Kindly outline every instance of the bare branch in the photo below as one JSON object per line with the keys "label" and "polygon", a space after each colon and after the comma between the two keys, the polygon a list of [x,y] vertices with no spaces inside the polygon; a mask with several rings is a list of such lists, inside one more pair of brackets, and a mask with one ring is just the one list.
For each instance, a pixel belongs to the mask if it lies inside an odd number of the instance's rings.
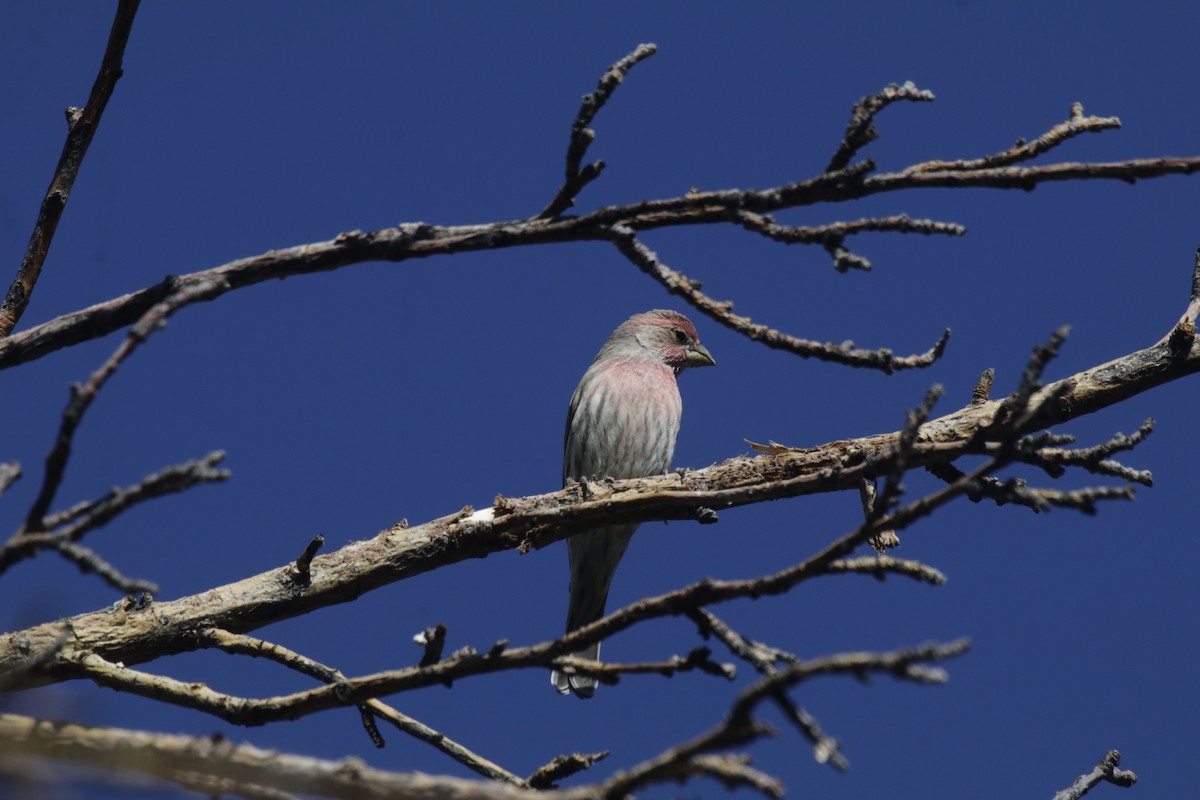
{"label": "bare branch", "polygon": [[296,582],[302,586],[308,585],[311,581],[311,562],[325,542],[324,535],[318,534],[309,543],[293,564],[292,574]]}
{"label": "bare branch", "polygon": [[750,757],[746,755],[699,755],[690,759],[682,768],[679,773],[673,776],[673,780],[680,780],[689,773],[695,776],[707,776],[717,780],[730,790],[743,787],[753,789],[767,797],[774,798],[783,797],[785,788],[782,782],[750,766]]}
{"label": "bare branch", "polygon": [[[877,490],[875,482],[864,477],[859,484],[860,500],[865,518],[870,520],[883,511],[877,512]],[[876,533],[869,538],[868,543],[881,557],[888,549],[899,546],[900,542],[898,535],[892,530],[884,530]]]}
{"label": "bare branch", "polygon": [[[706,609],[697,609],[688,613],[689,617],[698,624],[702,637],[716,636],[736,655],[745,660],[763,675],[775,675],[778,671],[776,665],[780,663],[792,664],[799,663],[800,659],[795,655],[744,637]],[[788,719],[813,746],[814,758],[819,763],[829,763],[839,771],[847,771],[850,763],[841,752],[839,742],[824,732],[815,718],[805,710],[795,705],[784,690],[778,689],[771,698]]]}
{"label": "bare branch", "polygon": [[867,350],[855,348],[851,342],[836,345],[797,338],[760,324],[754,324],[750,318],[732,314],[732,301],[716,301],[701,292],[699,283],[665,265],[656,254],[642,243],[630,228],[618,225],[612,228],[613,241],[620,251],[644,272],[662,283],[665,287],[714,320],[739,333],[773,348],[787,351],[803,357],[843,364],[849,366],[876,368],[888,373],[903,369],[926,367],[941,357],[950,333],[947,329],[930,350],[923,354],[898,357],[889,349]]}
{"label": "bare branch", "polygon": [[[365,720],[372,720],[368,733],[372,732],[374,716],[384,720],[401,731],[431,745],[484,777],[521,786],[528,785],[524,780],[423,723],[376,699],[372,699],[358,704]],[[202,639],[209,645],[227,652],[265,658],[329,684],[346,685],[347,679],[340,671],[276,644],[252,637],[216,629],[209,629],[201,634]],[[372,738],[378,748],[384,746],[377,730],[373,730]]]}
{"label": "bare branch", "polygon": [[1053,800],[1077,800],[1103,781],[1125,788],[1131,787],[1137,780],[1136,773],[1119,769],[1121,756],[1118,750],[1110,750],[1091,772],[1080,776],[1071,786],[1056,793]]}
{"label": "bare branch", "polygon": [[832,242],[839,243],[847,237],[866,232],[893,232],[932,235],[937,234],[959,236],[966,234],[966,228],[962,225],[928,219],[913,219],[904,214],[830,223],[818,226],[787,226],[777,224],[771,216],[747,211],[741,211],[736,214],[736,219],[745,229],[785,244],[826,244]]}
{"label": "bare branch", "polygon": [[[570,241],[611,240],[614,225],[638,231],[686,225],[736,222],[744,211],[762,214],[787,208],[848,201],[886,192],[935,187],[981,187],[1030,190],[1045,182],[1076,180],[1119,180],[1130,182],[1171,174],[1192,174],[1200,169],[1200,156],[1179,158],[1134,159],[1107,163],[1061,163],[1030,167],[1004,166],[970,170],[954,169],[897,172],[863,177],[874,166],[867,162],[807,180],[762,190],[694,192],[678,197],[606,207],[578,217],[523,220],[459,226],[437,226],[414,222],[370,233],[351,231],[325,242],[310,243],[272,251],[166,281],[155,286],[62,316],[0,341],[0,369],[33,360],[64,347],[99,337],[131,324],[156,303],[186,286],[218,277],[226,282],[218,291],[193,298],[206,301],[231,290],[282,277],[319,272],[368,261],[403,261],[431,256]],[[748,319],[731,317],[746,336],[785,350],[791,347],[766,334],[769,328],[750,325]],[[708,313],[718,319],[720,303],[709,300],[713,307]]]}
{"label": "bare branch", "polygon": [[15,684],[22,676],[41,669],[53,662],[65,645],[71,633],[71,628],[69,624],[63,624],[57,637],[45,647],[40,650],[35,650],[33,644],[25,637],[16,637],[11,640],[11,646],[25,659],[18,663],[11,671],[4,675],[0,675],[0,692],[6,691],[10,685]]}
{"label": "bare branch", "polygon": [[990,394],[994,379],[995,373],[994,369],[989,368],[980,375],[977,383],[972,392],[971,405],[981,405],[987,402],[990,398]]}
{"label": "bare branch", "polygon": [[1036,404],[1032,403],[1035,393],[1042,388],[1041,377],[1048,363],[1056,357],[1069,332],[1069,326],[1062,326],[1052,333],[1046,342],[1034,348],[1024,370],[1019,388],[1012,396],[1002,401],[1002,406],[1008,417],[1017,421],[1009,425],[1011,443],[1016,441],[1019,435],[1028,432],[1028,422],[1050,398],[1049,394]]}
{"label": "bare branch", "polygon": [[[1042,488],[1030,488],[1024,478],[1012,478],[1003,482],[992,476],[984,476],[967,491],[967,497],[976,503],[987,497],[998,505],[1011,503],[1029,508],[1038,514],[1053,507],[1073,508],[1087,515],[1096,514],[1096,502],[1106,500],[1134,500],[1134,492],[1131,486],[1109,487],[1087,487],[1075,490],[1061,490]],[[951,464],[934,464],[928,468],[930,473],[947,482],[953,482],[963,478],[963,473]]]}
{"label": "bare branch", "polygon": [[770,729],[755,721],[752,715],[758,704],[780,690],[785,690],[805,679],[819,675],[846,673],[860,677],[873,672],[887,672],[895,677],[923,683],[944,682],[946,675],[941,669],[928,667],[924,662],[936,662],[962,654],[970,645],[965,639],[945,644],[929,644],[887,653],[846,653],[797,663],[772,675],[764,677],[739,694],[726,718],[721,724],[699,736],[606,781],[601,787],[604,797],[619,797],[642,787],[687,775],[695,758],[716,750],[739,746],[772,733]]}
{"label": "bare branch", "polygon": [[[905,425],[898,437],[893,457],[886,473],[883,491],[873,501],[867,515],[867,522],[871,523],[880,519],[892,511],[904,490],[901,480],[908,468],[914,449],[920,427],[926,422],[934,406],[944,392],[942,386],[934,384],[927,392],[919,405],[907,413]],[[877,532],[879,538],[885,538],[885,532],[882,530]],[[896,536],[893,530],[891,536]]]}
{"label": "bare branch", "polygon": [[935,99],[931,91],[920,90],[909,81],[902,86],[891,84],[876,94],[864,96],[854,107],[842,142],[826,167],[825,171],[830,172],[844,168],[862,148],[878,137],[878,132],[872,124],[876,115],[890,104],[902,100],[916,102],[930,102]]}
{"label": "bare branch", "polygon": [[974,160],[942,161],[931,161],[909,167],[905,172],[910,173],[949,170],[974,171],[1009,165],[1031,159],[1062,144],[1070,139],[1085,133],[1097,133],[1121,127],[1121,121],[1116,117],[1084,117],[1081,103],[1073,103],[1070,109],[1068,120],[1057,124],[1036,139],[1030,142],[1020,140],[1010,149]]}
{"label": "bare branch", "polygon": [[786,244],[821,244],[833,255],[835,268],[842,272],[852,269],[871,270],[870,261],[852,254],[843,247],[845,237],[868,231],[885,231],[929,235],[940,234],[958,236],[966,234],[966,228],[957,224],[925,219],[912,219],[903,214],[879,218],[864,218],[852,221],[830,223],[819,226],[786,226],[777,224],[771,216],[743,210],[737,213],[736,219],[745,229]]}
{"label": "bare branch", "polygon": [[442,654],[446,639],[447,629],[444,624],[440,623],[433,627],[425,629],[414,637],[414,643],[424,646],[424,652],[419,663],[422,667],[431,665],[441,660]]}
{"label": "bare branch", "polygon": [[699,671],[732,681],[736,676],[736,666],[729,664],[716,662],[711,659],[711,651],[704,647],[693,648],[686,657],[674,656],[665,661],[656,662],[623,663],[594,661],[573,656],[555,658],[551,665],[565,674],[581,673],[595,678],[606,685],[613,685],[619,682],[620,676],[628,674],[657,674],[668,678],[682,672]]}
{"label": "bare branch", "polygon": [[[82,549],[74,551],[68,545],[79,540],[87,533],[102,526],[126,510],[142,502],[172,493],[180,492],[199,484],[224,481],[229,478],[229,471],[215,468],[224,458],[224,452],[214,451],[203,458],[171,466],[147,477],[134,486],[113,489],[100,499],[82,502],[62,511],[46,516],[43,521],[43,532],[14,534],[0,549],[0,575],[12,566],[44,549],[55,549],[74,560],[74,556],[89,553],[81,560],[86,564],[98,556]],[[121,584],[124,591],[133,591],[128,584]],[[110,564],[106,570],[116,573]],[[151,584],[138,584],[145,588]]]}
{"label": "bare branch", "polygon": [[[576,483],[558,492],[518,499],[497,498],[497,506],[477,512],[467,509],[419,526],[398,525],[369,540],[354,543],[312,561],[312,584],[301,594],[271,571],[204,594],[155,605],[156,612],[171,624],[151,626],[118,626],[101,610],[70,619],[77,636],[66,646],[70,654],[95,653],[114,661],[135,664],[186,648],[185,631],[218,626],[246,631],[329,605],[351,600],[371,589],[461,560],[509,549],[540,547],[601,523],[695,518],[699,507],[717,509],[815,493],[856,488],[861,480],[886,473],[900,436],[895,432],[801,450],[776,446],[771,455],[735,458],[709,468],[658,477],[592,484],[587,498]],[[1181,357],[1164,341],[1042,387],[1030,399],[1031,414],[1021,434],[1060,424],[1200,370],[1200,347]],[[989,452],[989,437],[1012,435],[999,418],[1011,412],[1010,400],[972,404],[921,426],[909,462],[911,469],[954,460],[967,453]],[[903,527],[974,486],[1001,463],[993,457],[976,471],[876,523],[878,529]],[[777,581],[798,580],[797,574],[817,571],[844,557],[874,532],[876,526],[864,525]],[[28,637],[34,648],[46,646],[59,631],[43,624],[15,634]],[[549,659],[584,644],[580,631],[557,641]],[[63,679],[42,670],[21,678],[21,688]],[[615,631],[610,617],[595,624],[587,641],[598,641]],[[22,658],[0,648],[0,675],[7,674]],[[711,586],[704,587],[693,598],[698,606],[710,602]],[[1005,447],[1004,458],[1019,458],[1021,446]]]}
{"label": "bare branch", "polygon": [[609,751],[589,754],[577,753],[558,757],[534,772],[526,781],[531,788],[540,789],[554,788],[556,782],[588,769],[596,763],[608,757]]}
{"label": "bare branch", "polygon": [[0,497],[1,499],[9,487],[17,480],[21,477],[22,471],[19,463],[15,462],[0,462]]}
{"label": "bare branch", "polygon": [[155,594],[159,591],[157,585],[150,581],[131,578],[125,575],[108,561],[87,547],[70,541],[56,539],[51,541],[51,547],[62,556],[76,565],[85,574],[95,574],[115,589],[127,595],[135,595],[143,593]]}
{"label": "bare branch", "polygon": [[[345,799],[397,797],[438,800],[450,797],[504,800],[557,797],[502,783],[381,771],[352,758],[331,761],[258,749],[248,744],[234,744],[221,737],[193,737],[114,728],[88,727],[71,723],[54,723],[12,714],[0,714],[0,740],[7,755],[53,759],[103,768],[152,775],[178,784],[181,776],[204,776],[210,781],[224,781],[222,791],[236,791],[246,796],[268,796],[248,793],[243,787],[271,787],[276,791]],[[186,778],[184,785],[197,785]]]}
{"label": "bare branch", "polygon": [[772,675],[766,676],[742,692],[731,709],[730,720],[747,720],[756,706],[768,698],[778,689],[788,689],[814,676],[832,674],[850,674],[861,677],[871,672],[887,672],[896,677],[920,683],[944,683],[948,678],[943,670],[926,666],[925,662],[938,662],[964,654],[970,647],[970,640],[963,638],[944,644],[932,643],[885,653],[849,653],[822,657],[806,661],[800,661]]}
{"label": "bare branch", "polygon": [[45,530],[45,519],[63,476],[70,455],[73,437],[85,413],[103,386],[124,360],[128,357],[180,307],[196,300],[211,298],[228,288],[223,281],[215,279],[191,284],[152,306],[144,313],[112,355],[83,384],[72,386],[71,398],[63,413],[61,423],[54,446],[46,458],[46,467],[41,488],[26,517],[21,533],[35,533]]}
{"label": "bare branch", "polygon": [[202,458],[170,466],[145,478],[137,484],[128,487],[113,489],[101,499],[72,507],[65,515],[49,515],[44,522],[45,529],[52,530],[73,520],[75,523],[55,533],[58,538],[76,541],[88,532],[104,525],[121,513],[138,504],[167,495],[181,492],[201,484],[223,482],[229,479],[231,472],[216,466],[225,460],[225,451],[212,451]]}
{"label": "bare branch", "polygon": [[640,44],[634,51],[611,66],[601,77],[596,89],[583,97],[580,109],[572,126],[570,143],[566,155],[565,181],[547,207],[537,214],[533,219],[549,219],[557,217],[574,205],[575,198],[586,185],[600,175],[605,165],[603,161],[598,161],[581,168],[582,160],[595,137],[595,132],[589,126],[597,113],[605,104],[630,70],[639,62],[654,55],[657,49],[654,44]]}
{"label": "bare branch", "polygon": [[1062,474],[1066,466],[1078,466],[1092,473],[1120,478],[1151,487],[1154,480],[1149,470],[1133,470],[1108,457],[1114,454],[1130,450],[1142,442],[1154,430],[1154,419],[1146,419],[1135,434],[1128,436],[1118,433],[1111,440],[1086,448],[1071,450],[1049,447],[1039,448],[1033,452],[1027,462],[1040,466],[1056,477]]}
{"label": "bare branch", "polygon": [[605,798],[622,798],[643,787],[674,780],[683,780],[697,773],[694,763],[696,759],[716,750],[742,746],[761,738],[774,736],[773,729],[760,723],[727,718],[724,723],[702,735],[668,750],[656,757],[637,765],[631,769],[617,774],[600,785],[598,795]]}
{"label": "bare branch", "polygon": [[122,64],[124,52],[140,0],[121,0],[118,5],[101,66],[84,109],[67,109],[68,135],[53,176],[39,210],[38,218],[19,269],[0,307],[0,338],[10,334],[27,307],[44,264],[59,221],[69,197],[79,169],[117,82],[123,74]]}
{"label": "bare branch", "polygon": [[883,581],[887,574],[896,574],[936,586],[944,585],[947,581],[945,574],[935,568],[918,561],[894,558],[889,556],[875,555],[846,560],[833,561],[827,567],[827,572],[831,574],[844,572],[869,575]]}
{"label": "bare branch", "polygon": [[[77,648],[56,660],[56,675],[89,678],[101,685],[203,711],[235,724],[256,725],[276,720],[291,719],[328,709],[356,704],[386,694],[424,687],[468,676],[537,665],[583,666],[600,673],[607,666],[558,657],[645,620],[739,597],[781,594],[807,578],[830,571],[829,565],[865,541],[876,527],[891,523],[900,528],[929,513],[963,491],[984,472],[995,467],[994,459],[971,475],[872,524],[868,522],[805,561],[775,574],[748,581],[703,581],[670,594],[637,602],[552,642],[521,648],[509,648],[501,641],[482,655],[467,647],[436,663],[340,681],[336,685],[260,700],[236,698],[193,684],[137,671],[98,655],[97,648]],[[611,671],[663,671],[663,665],[613,665]],[[165,604],[159,604],[153,613],[161,615]],[[75,626],[76,642],[81,638],[79,626]],[[669,663],[666,668],[678,669],[679,663]],[[265,598],[256,595],[256,604]],[[244,617],[237,624],[247,625]]]}

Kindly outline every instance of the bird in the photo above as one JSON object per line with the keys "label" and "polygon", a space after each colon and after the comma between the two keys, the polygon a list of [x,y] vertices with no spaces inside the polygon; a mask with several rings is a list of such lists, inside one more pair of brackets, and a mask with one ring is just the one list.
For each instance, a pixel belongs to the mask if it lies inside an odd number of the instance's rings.
{"label": "bird", "polygon": [[[700,342],[695,327],[683,314],[670,310],[656,309],[632,316],[613,331],[581,379],[569,404],[564,440],[563,482],[644,477],[664,474],[671,466],[682,415],[682,403],[675,376],[688,367],[715,366],[713,355]],[[638,524],[606,525],[571,536],[567,541],[570,570],[569,602],[565,629],[568,633],[603,617],[612,577]],[[591,698],[598,683],[595,677],[553,670],[550,682],[560,694]],[[570,655],[585,659],[598,660],[600,644],[596,642]]]}

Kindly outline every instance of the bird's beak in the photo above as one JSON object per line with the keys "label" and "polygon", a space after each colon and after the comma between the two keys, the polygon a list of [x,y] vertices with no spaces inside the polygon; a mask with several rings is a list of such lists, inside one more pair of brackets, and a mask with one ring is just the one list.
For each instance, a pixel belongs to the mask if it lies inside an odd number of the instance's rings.
{"label": "bird's beak", "polygon": [[687,353],[686,364],[688,367],[715,366],[715,360],[706,348],[701,343],[696,343],[689,348]]}

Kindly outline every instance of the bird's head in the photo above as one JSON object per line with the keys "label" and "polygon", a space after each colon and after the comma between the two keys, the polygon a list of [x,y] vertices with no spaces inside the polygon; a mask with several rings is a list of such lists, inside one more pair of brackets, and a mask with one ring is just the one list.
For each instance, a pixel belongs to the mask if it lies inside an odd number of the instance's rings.
{"label": "bird's head", "polygon": [[669,367],[677,374],[686,367],[710,366],[715,365],[715,360],[706,348],[700,343],[695,327],[687,318],[675,311],[658,309],[635,315],[619,327],[610,340],[624,350],[637,350],[642,357],[649,357]]}

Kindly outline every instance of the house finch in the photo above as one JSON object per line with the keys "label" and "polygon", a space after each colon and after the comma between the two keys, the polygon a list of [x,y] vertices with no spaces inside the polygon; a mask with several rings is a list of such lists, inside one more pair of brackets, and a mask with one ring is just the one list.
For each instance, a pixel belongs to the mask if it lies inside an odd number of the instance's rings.
{"label": "house finch", "polygon": [[[666,473],[672,461],[683,408],[675,376],[686,367],[715,365],[714,359],[699,341],[694,325],[681,314],[668,310],[652,310],[632,317],[612,333],[581,380],[571,400],[566,423],[563,480],[642,477]],[[567,633],[603,617],[611,578],[638,524],[621,524],[601,527],[572,536],[568,541],[570,569],[570,596],[566,627]],[[559,693],[588,698],[595,694],[596,678],[553,671],[551,681]],[[597,642],[571,655],[596,661],[600,647]]]}

